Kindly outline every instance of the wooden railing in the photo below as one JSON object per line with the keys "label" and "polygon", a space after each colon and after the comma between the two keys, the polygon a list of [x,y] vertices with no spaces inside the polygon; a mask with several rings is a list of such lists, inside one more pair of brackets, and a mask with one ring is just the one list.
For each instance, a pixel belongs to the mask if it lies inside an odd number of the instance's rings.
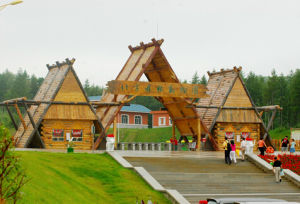
{"label": "wooden railing", "polygon": [[[281,150],[281,139],[272,139],[271,141],[274,146],[278,152],[279,151]],[[295,146],[296,151],[300,151],[300,141],[299,140],[294,142],[296,142],[296,148]]]}

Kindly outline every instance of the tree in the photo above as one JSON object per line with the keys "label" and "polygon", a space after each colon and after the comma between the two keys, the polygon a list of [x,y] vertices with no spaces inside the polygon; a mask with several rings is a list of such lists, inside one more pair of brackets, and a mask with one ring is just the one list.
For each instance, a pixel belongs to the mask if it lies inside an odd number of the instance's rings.
{"label": "tree", "polygon": [[263,90],[265,85],[265,81],[264,77],[255,75],[255,73],[251,71],[245,79],[245,84],[249,92],[251,97],[256,105],[259,106],[263,105]]}
{"label": "tree", "polygon": [[299,122],[300,118],[299,114],[300,114],[300,76],[300,71],[298,68],[295,73],[292,75],[289,88],[290,90],[290,114],[291,126],[300,125]]}
{"label": "tree", "polygon": [[0,74],[0,101],[2,101],[6,99],[7,92],[10,90],[14,80],[15,80],[15,75],[7,70],[6,71]]}
{"label": "tree", "polygon": [[191,84],[199,84],[200,83],[200,79],[198,75],[197,71],[196,71],[193,76],[192,79]]}
{"label": "tree", "polygon": [[0,150],[1,148],[0,155],[0,202],[12,200],[15,204],[20,197],[19,195],[20,189],[27,181],[25,174],[19,163],[19,157],[14,154],[11,150],[13,146],[13,141],[9,134],[9,131],[4,126],[0,125]]}
{"label": "tree", "polygon": [[32,75],[30,79],[30,85],[29,98],[32,99],[33,99],[42,83],[44,79],[42,78],[38,78],[34,75]]}
{"label": "tree", "polygon": [[200,83],[200,84],[207,85],[207,80],[204,74],[201,78]]}

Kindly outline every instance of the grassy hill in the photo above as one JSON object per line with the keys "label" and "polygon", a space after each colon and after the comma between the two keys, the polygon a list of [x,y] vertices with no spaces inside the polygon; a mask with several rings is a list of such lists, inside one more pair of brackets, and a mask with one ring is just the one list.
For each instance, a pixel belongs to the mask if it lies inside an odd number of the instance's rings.
{"label": "grassy hill", "polygon": [[146,200],[151,196],[154,201],[160,203],[170,203],[162,194],[154,190],[133,171],[122,167],[107,154],[89,154],[85,153],[77,154],[54,153],[38,152],[17,152],[21,157],[22,164],[26,169],[29,181],[22,189],[22,199],[20,203],[110,203],[135,203],[136,198]]}
{"label": "grassy hill", "polygon": [[[140,129],[120,128],[119,130],[120,142],[164,142],[168,140],[169,140],[172,135],[172,127],[166,127],[162,128]],[[178,140],[180,136],[179,132],[176,128],[176,136]],[[112,129],[109,129],[108,134],[112,133]]]}

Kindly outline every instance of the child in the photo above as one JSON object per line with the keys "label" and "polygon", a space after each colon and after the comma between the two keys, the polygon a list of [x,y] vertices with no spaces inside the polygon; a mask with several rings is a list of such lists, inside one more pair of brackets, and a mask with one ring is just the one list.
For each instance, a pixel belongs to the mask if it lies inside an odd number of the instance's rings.
{"label": "child", "polygon": [[235,145],[233,140],[231,140],[231,148],[230,155],[230,159],[233,160],[233,161],[236,165],[236,155],[235,151],[236,149],[236,145]]}
{"label": "child", "polygon": [[295,151],[295,148],[296,144],[294,139],[292,139],[292,141],[290,145],[290,152],[292,155]]}

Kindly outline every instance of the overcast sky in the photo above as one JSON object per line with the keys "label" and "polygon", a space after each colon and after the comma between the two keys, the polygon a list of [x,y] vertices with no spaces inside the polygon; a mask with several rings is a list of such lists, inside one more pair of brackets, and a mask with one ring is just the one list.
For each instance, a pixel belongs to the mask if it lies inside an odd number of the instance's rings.
{"label": "overcast sky", "polygon": [[[300,68],[300,0],[208,0],[204,1],[172,0],[128,0],[124,1],[106,0],[24,0],[24,3],[14,6],[9,6],[0,12],[0,73],[7,69],[15,73],[21,67],[27,70],[30,74],[45,77],[47,73],[46,64],[52,64],[56,61],[74,57],[76,61],[74,67],[82,82],[86,79],[98,85],[105,85],[107,81],[115,79],[130,54],[128,45],[137,45],[140,41],[149,42],[152,37],[164,38],[162,49],[179,79],[190,79],[196,70],[201,75],[214,69],[229,68],[242,65],[244,72],[253,71],[258,74],[269,75],[272,69],[276,69],[277,72],[286,74],[293,69]],[[10,1],[0,0],[0,5]]]}

